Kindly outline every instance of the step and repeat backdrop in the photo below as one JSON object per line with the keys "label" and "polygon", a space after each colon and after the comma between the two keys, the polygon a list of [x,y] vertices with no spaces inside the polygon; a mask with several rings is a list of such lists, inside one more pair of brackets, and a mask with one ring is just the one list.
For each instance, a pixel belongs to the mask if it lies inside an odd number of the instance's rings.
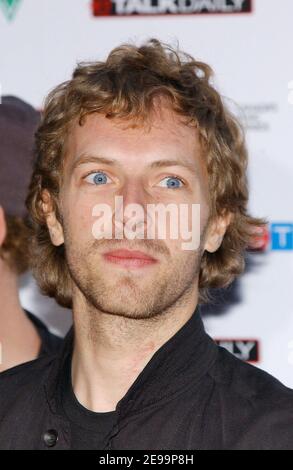
{"label": "step and repeat backdrop", "polygon": [[[44,97],[55,85],[69,78],[77,62],[104,58],[111,49],[122,42],[133,41],[139,43],[150,37],[155,37],[174,45],[178,42],[181,49],[210,64],[216,73],[216,85],[234,112],[238,114],[246,129],[250,158],[249,166],[250,212],[268,219],[268,229],[260,240],[258,249],[247,254],[247,270],[228,290],[216,292],[215,304],[203,309],[205,325],[209,334],[241,359],[249,361],[273,374],[288,386],[293,388],[293,139],[293,0],[59,0],[0,0],[0,78],[1,94],[12,94],[21,97],[38,108],[42,107]],[[21,298],[23,305],[44,320],[52,330],[63,336],[71,325],[71,314],[40,294],[31,276],[26,274],[21,281]]]}

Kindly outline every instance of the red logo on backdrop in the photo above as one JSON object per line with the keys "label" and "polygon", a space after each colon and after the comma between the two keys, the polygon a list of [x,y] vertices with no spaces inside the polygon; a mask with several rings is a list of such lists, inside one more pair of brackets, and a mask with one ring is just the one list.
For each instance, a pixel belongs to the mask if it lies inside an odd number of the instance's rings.
{"label": "red logo on backdrop", "polygon": [[269,230],[267,225],[263,227],[256,227],[254,231],[253,235],[251,238],[250,247],[249,245],[249,250],[254,251],[265,251],[267,248],[270,241],[270,235]]}
{"label": "red logo on backdrop", "polygon": [[96,16],[107,16],[112,14],[112,0],[93,0],[92,5],[93,15]]}
{"label": "red logo on backdrop", "polygon": [[252,13],[252,0],[193,0],[92,0],[92,10],[94,16],[109,16],[116,15],[120,16],[137,15],[150,15],[173,14],[202,14],[245,13]]}

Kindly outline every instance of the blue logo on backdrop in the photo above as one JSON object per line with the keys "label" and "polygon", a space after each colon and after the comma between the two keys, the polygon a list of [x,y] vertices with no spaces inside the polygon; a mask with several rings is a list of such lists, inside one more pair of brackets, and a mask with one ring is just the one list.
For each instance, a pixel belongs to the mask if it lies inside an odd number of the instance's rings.
{"label": "blue logo on backdrop", "polygon": [[289,250],[293,250],[293,223],[272,223],[271,226],[271,246],[272,250],[283,250],[287,251]]}

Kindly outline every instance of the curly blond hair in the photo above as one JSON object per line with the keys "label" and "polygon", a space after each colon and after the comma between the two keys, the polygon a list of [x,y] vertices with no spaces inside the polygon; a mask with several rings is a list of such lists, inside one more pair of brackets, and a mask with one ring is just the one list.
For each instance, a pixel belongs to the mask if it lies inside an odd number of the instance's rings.
{"label": "curly blond hair", "polygon": [[61,306],[72,307],[71,280],[66,262],[64,245],[57,247],[52,244],[41,207],[42,191],[47,188],[51,196],[58,220],[62,222],[58,206],[58,197],[60,189],[65,146],[70,126],[77,120],[82,125],[85,116],[91,113],[101,113],[110,119],[121,118],[130,121],[146,121],[154,107],[155,99],[162,96],[168,99],[173,110],[198,126],[208,174],[212,218],[227,210],[234,215],[218,250],[212,253],[205,251],[202,256],[199,277],[199,303],[209,302],[209,290],[213,288],[226,287],[245,269],[245,251],[249,246],[255,226],[265,226],[266,220],[252,217],[247,213],[248,191],[246,172],[247,166],[247,154],[243,132],[236,118],[229,112],[217,90],[211,83],[212,69],[206,64],[196,60],[191,56],[155,39],[151,39],[142,45],[124,44],[112,50],[105,61],[78,64],[71,79],[56,87],[46,98],[42,120],[36,136],[37,157],[26,203],[32,218],[32,269],[43,292],[56,299]]}

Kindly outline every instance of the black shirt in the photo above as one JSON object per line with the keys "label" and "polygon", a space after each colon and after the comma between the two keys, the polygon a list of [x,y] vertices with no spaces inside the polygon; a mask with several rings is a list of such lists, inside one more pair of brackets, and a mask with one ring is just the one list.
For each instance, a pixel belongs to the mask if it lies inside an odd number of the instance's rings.
{"label": "black shirt", "polygon": [[[116,406],[117,422],[106,436],[104,450],[202,450],[225,449],[233,450],[248,449],[267,450],[272,449],[293,450],[293,392],[269,374],[238,359],[214,342],[204,330],[199,306],[190,318],[165,344],[158,349]],[[64,413],[60,413],[57,406],[58,388],[64,374],[64,365],[71,354],[75,336],[74,326],[65,339],[61,352],[56,356],[45,355],[41,358],[8,370],[0,374],[0,449],[49,449],[64,450],[73,448],[71,422]]]}
{"label": "black shirt", "polygon": [[116,422],[117,416],[116,411],[106,412],[94,412],[87,409],[78,402],[73,390],[71,376],[71,361],[69,356],[64,364],[64,375],[60,383],[59,393],[60,405],[59,411],[69,420],[71,432],[71,450],[98,450],[103,449],[106,444],[108,435]]}

